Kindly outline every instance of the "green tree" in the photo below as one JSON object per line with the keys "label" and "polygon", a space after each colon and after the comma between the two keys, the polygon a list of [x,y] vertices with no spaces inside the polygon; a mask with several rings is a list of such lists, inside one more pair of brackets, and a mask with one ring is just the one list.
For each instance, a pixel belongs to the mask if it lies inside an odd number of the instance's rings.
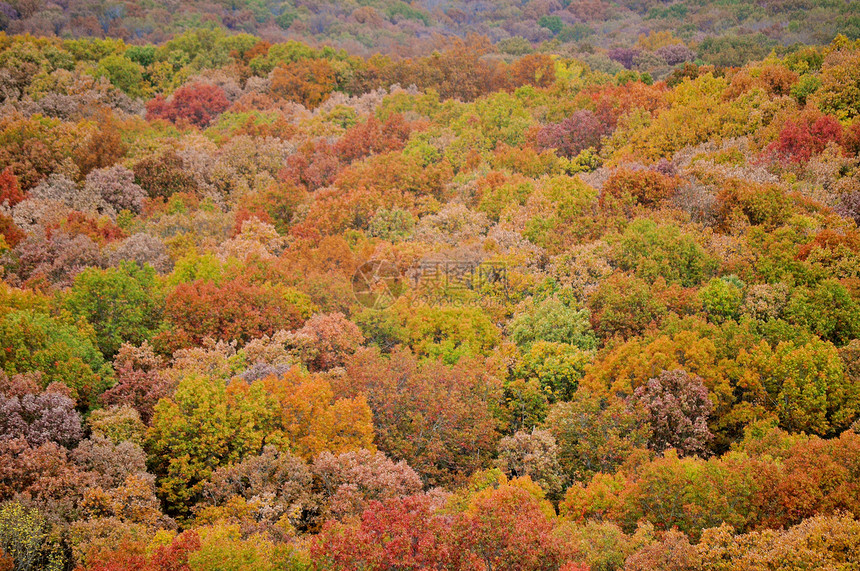
{"label": "green tree", "polygon": [[425,304],[414,307],[399,301],[393,308],[403,336],[401,341],[410,345],[418,356],[434,358],[441,357],[445,363],[454,364],[462,358],[489,354],[500,341],[499,331],[484,311],[476,307],[436,306]]}
{"label": "green tree", "polygon": [[[835,115],[840,121],[849,121],[860,114],[860,51],[842,48],[836,49],[827,56],[823,64],[820,74],[820,86],[813,98],[823,112]],[[834,47],[839,39],[834,41]]]}
{"label": "green tree", "polygon": [[34,371],[43,372],[42,383],[60,382],[71,388],[79,405],[93,405],[98,395],[111,385],[111,371],[94,341],[95,333],[62,322],[42,312],[17,310],[7,313],[0,321],[0,337],[3,341],[0,347],[0,367],[10,375]]}
{"label": "green tree", "polygon": [[261,382],[249,385],[234,379],[229,388],[223,380],[194,375],[181,380],[172,399],[163,399],[156,405],[147,440],[150,467],[156,475],[159,494],[171,515],[187,516],[194,501],[198,500],[207,479],[216,468],[239,461],[247,454],[261,452],[267,436],[275,430],[278,407],[273,397],[267,394]]}
{"label": "green tree", "polygon": [[744,375],[743,384],[747,391],[747,399],[760,399],[763,394],[768,402],[768,408],[776,412],[780,420],[780,426],[786,430],[824,435],[833,435],[846,428],[857,416],[860,409],[860,388],[847,377],[837,350],[831,343],[814,338],[807,343],[781,342],[774,348],[763,342],[747,353],[742,353],[738,359],[739,364],[752,374]]}
{"label": "green tree", "polygon": [[808,287],[799,288],[794,291],[785,310],[785,318],[789,321],[804,327],[815,334],[841,347],[860,335],[860,306],[845,287],[836,280],[828,279],[812,288]]}
{"label": "green tree", "polygon": [[667,282],[680,284],[686,287],[695,286],[714,273],[717,267],[717,260],[708,254],[698,243],[693,234],[682,232],[680,228],[672,224],[661,224],[649,219],[642,218],[633,221],[615,243],[617,261],[622,269],[634,271],[637,276],[649,281],[662,276]]}
{"label": "green tree", "polygon": [[534,342],[541,341],[569,344],[587,350],[596,348],[596,339],[591,329],[589,320],[590,316],[588,309],[578,308],[570,297],[564,299],[554,296],[537,303],[531,299],[526,305],[525,310],[515,316],[511,323],[511,337],[517,345],[529,349]]}
{"label": "green tree", "polygon": [[77,276],[70,291],[63,301],[63,307],[76,316],[85,318],[95,329],[97,342],[102,353],[110,359],[124,342],[139,345],[154,335],[161,321],[163,309],[163,299],[158,287],[155,270],[146,263],[142,268],[133,262],[123,260],[118,267],[105,269],[89,268]]}
{"label": "green tree", "polygon": [[741,290],[733,283],[725,279],[713,278],[698,293],[704,309],[710,319],[718,324],[730,319],[738,319],[743,298]]}
{"label": "green tree", "polygon": [[539,18],[537,22],[539,26],[543,27],[549,30],[554,34],[558,34],[562,29],[564,25],[560,17],[556,15],[544,15]]}
{"label": "green tree", "polygon": [[554,402],[558,400],[570,400],[577,389],[579,380],[583,378],[586,368],[594,360],[594,352],[585,350],[571,344],[542,341],[538,341],[530,345],[528,350],[524,352],[513,371],[513,376],[526,380],[537,380],[542,390],[550,402]]}
{"label": "green tree", "polygon": [[138,63],[125,56],[113,54],[103,58],[99,63],[96,69],[97,76],[104,76],[108,78],[113,85],[129,95],[134,96],[141,96],[145,94],[146,88],[143,77],[143,67]]}

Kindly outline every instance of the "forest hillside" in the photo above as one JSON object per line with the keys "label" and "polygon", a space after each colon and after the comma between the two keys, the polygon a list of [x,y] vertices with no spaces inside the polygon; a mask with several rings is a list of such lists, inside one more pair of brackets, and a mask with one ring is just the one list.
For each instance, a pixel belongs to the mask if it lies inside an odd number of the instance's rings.
{"label": "forest hillside", "polygon": [[731,1],[333,2],[46,3],[21,0],[0,7],[0,164],[0,571],[428,570],[517,571],[860,569],[860,328],[860,15],[857,3],[834,0]]}

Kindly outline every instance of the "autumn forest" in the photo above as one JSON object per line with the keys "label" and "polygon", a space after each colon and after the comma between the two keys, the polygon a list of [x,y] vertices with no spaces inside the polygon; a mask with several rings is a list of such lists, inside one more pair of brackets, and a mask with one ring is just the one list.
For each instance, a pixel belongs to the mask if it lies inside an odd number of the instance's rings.
{"label": "autumn forest", "polygon": [[575,571],[860,569],[860,4],[846,0],[533,0],[525,1],[275,0],[173,1],[6,0],[0,11],[0,571]]}

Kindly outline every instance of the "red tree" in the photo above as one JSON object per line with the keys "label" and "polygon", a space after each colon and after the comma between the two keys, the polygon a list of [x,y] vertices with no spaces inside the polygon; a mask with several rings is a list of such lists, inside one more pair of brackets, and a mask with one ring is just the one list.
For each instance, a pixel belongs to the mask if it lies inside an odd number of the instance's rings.
{"label": "red tree", "polygon": [[230,105],[222,88],[209,84],[196,83],[179,88],[173,95],[171,99],[166,100],[160,96],[147,103],[147,113],[149,118],[160,118],[169,120],[175,123],[185,121],[199,127],[204,128]]}
{"label": "red tree", "polygon": [[454,531],[458,544],[484,562],[487,569],[502,571],[546,571],[558,569],[561,560],[560,547],[552,533],[553,523],[542,510],[539,501],[526,489],[513,485],[504,485],[496,489],[487,489],[478,493],[467,510],[454,525]]}
{"label": "red tree", "polygon": [[393,569],[412,570],[452,568],[458,554],[451,551],[450,520],[436,514],[432,498],[426,495],[417,495],[404,498],[372,503],[362,514],[360,523],[350,524],[329,523],[315,539],[311,548],[311,554],[318,570],[341,570],[364,569],[372,570]]}
{"label": "red tree", "polygon": [[298,328],[309,315],[312,306],[306,296],[281,285],[251,283],[243,278],[235,278],[220,285],[207,281],[197,281],[179,285],[167,298],[165,316],[172,327],[156,338],[162,349],[173,350],[183,347],[201,344],[204,338],[209,337],[224,341],[237,340],[242,343],[284,329],[288,330]]}
{"label": "red tree", "polygon": [[152,415],[154,407],[161,398],[170,396],[174,384],[161,372],[162,364],[147,342],[140,349],[124,343],[114,359],[114,366],[116,373],[116,384],[110,389],[100,395],[99,400],[104,405],[127,405],[137,410],[143,422],[148,423]]}
{"label": "red tree", "polygon": [[26,237],[26,234],[16,225],[11,217],[0,214],[0,234],[5,239],[6,244],[14,248],[17,245]]}
{"label": "red tree", "polygon": [[831,142],[841,143],[843,136],[843,128],[835,117],[828,115],[822,115],[815,119],[808,118],[797,121],[787,121],[780,134],[778,140],[771,144],[770,149],[776,151],[780,157],[791,162],[800,163],[807,162],[813,155],[818,154]]}
{"label": "red tree", "polygon": [[589,110],[579,110],[563,121],[545,126],[537,133],[536,142],[540,150],[555,149],[558,154],[569,157],[577,156],[581,151],[590,147],[599,148],[601,137],[609,132],[609,126],[603,123],[596,114]]}
{"label": "red tree", "polygon": [[9,206],[13,206],[22,201],[25,197],[19,186],[18,179],[12,171],[11,167],[6,167],[0,174],[0,205],[7,201]]}
{"label": "red tree", "polygon": [[348,163],[372,154],[388,152],[402,149],[409,137],[411,129],[401,114],[394,114],[383,123],[372,116],[365,122],[350,128],[335,145],[335,151],[342,160]]}
{"label": "red tree", "polygon": [[677,188],[677,181],[673,178],[662,174],[654,170],[638,170],[618,169],[606,182],[600,197],[600,204],[604,205],[611,202],[610,198],[620,199],[631,198],[638,204],[646,206],[652,206],[671,196]]}

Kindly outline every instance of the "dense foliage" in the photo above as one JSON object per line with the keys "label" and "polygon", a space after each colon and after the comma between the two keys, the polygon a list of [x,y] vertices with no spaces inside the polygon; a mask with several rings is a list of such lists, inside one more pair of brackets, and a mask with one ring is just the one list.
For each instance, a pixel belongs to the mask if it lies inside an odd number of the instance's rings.
{"label": "dense foliage", "polygon": [[[377,52],[415,57],[431,52],[444,37],[485,35],[505,53],[519,56],[535,51],[565,52],[591,57],[596,47],[605,52],[593,61],[606,65],[655,69],[694,60],[697,54],[708,63],[716,65],[738,65],[766,56],[772,48],[802,44],[826,43],[839,33],[856,40],[860,35],[860,12],[852,0],[772,0],[759,2],[680,0],[670,3],[660,0],[541,0],[474,2],[459,0],[323,0],[312,2],[300,0],[236,0],[229,2],[208,2],[204,0],[146,2],[77,0],[73,2],[10,0],[0,12],[0,29],[12,34],[55,35],[62,37],[108,37],[161,43],[190,28],[203,27],[257,35],[271,42],[296,40],[309,44],[324,43],[367,56]],[[104,68],[133,82],[141,71],[112,60]],[[153,52],[148,46],[134,49],[128,58],[144,68],[153,61]],[[188,59],[214,57],[199,50],[202,46],[184,43],[193,50]]]}
{"label": "dense foliage", "polygon": [[[494,2],[186,3],[172,11],[144,4],[0,3],[0,27],[39,35],[0,35],[0,570],[430,569],[531,570],[857,568],[860,561],[860,229],[860,43],[856,2],[588,2]],[[309,40],[337,39],[334,49]],[[364,58],[369,48],[392,52]]]}

